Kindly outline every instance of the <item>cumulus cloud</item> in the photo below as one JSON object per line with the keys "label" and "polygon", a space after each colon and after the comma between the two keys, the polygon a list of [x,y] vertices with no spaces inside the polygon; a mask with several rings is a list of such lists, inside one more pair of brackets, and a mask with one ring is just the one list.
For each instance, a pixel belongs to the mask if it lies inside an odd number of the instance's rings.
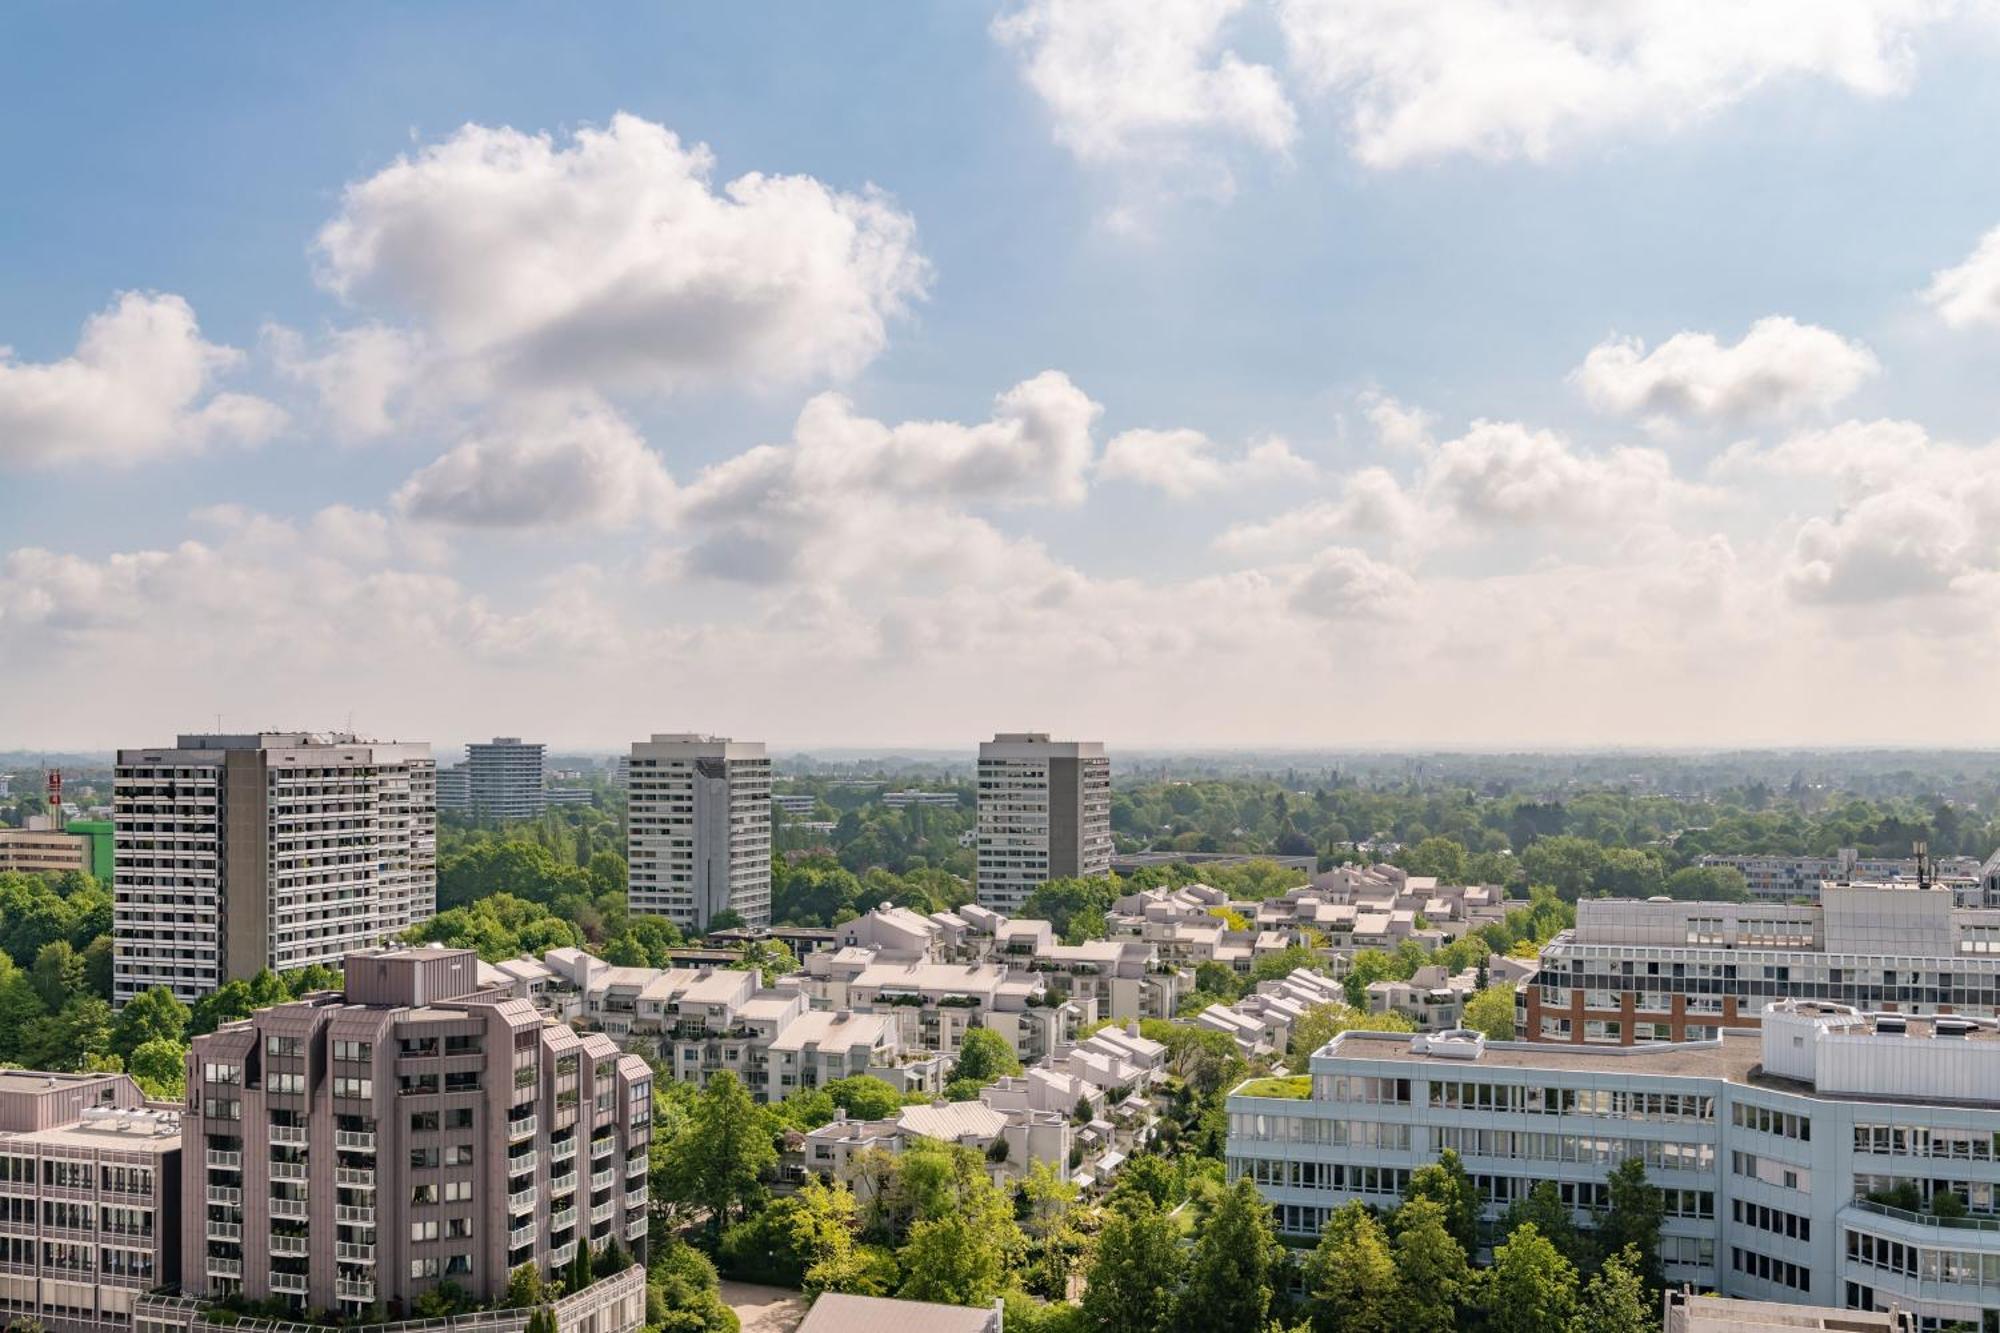
{"label": "cumulus cloud", "polygon": [[[472,124],[346,188],[338,213],[316,238],[320,280],[345,301],[412,319],[440,363],[475,367],[494,383],[658,394],[718,382],[777,383],[855,373],[884,349],[891,324],[924,291],[929,267],[916,248],[914,221],[877,191],[842,192],[810,177],[745,174],[716,187],[710,151],[640,117],[619,113],[606,127],[581,129],[561,143],[549,135]],[[352,371],[355,421],[379,422],[383,375]]]}
{"label": "cumulus cloud", "polygon": [[1203,433],[1189,429],[1160,430],[1134,429],[1111,438],[1096,472],[1100,480],[1120,480],[1157,489],[1176,499],[1188,499],[1223,488],[1263,483],[1308,480],[1315,474],[1311,464],[1293,452],[1285,441],[1272,437],[1249,446],[1236,457],[1228,457]]}
{"label": "cumulus cloud", "polygon": [[1245,7],[1245,0],[1027,0],[994,20],[994,37],[1020,54],[1025,79],[1050,110],[1057,140],[1085,161],[1100,162],[1136,156],[1184,157],[1204,137],[1219,136],[1282,153],[1296,136],[1296,115],[1272,68],[1247,62],[1222,47],[1224,29]]}
{"label": "cumulus cloud", "polygon": [[663,463],[627,421],[603,405],[563,403],[514,409],[507,418],[473,435],[412,476],[394,495],[396,510],[415,519],[450,526],[482,528],[533,528],[585,523],[619,527],[641,519],[666,520],[675,489]]}
{"label": "cumulus cloud", "polygon": [[72,355],[51,363],[23,363],[0,345],[0,464],[30,465],[81,462],[132,463],[171,454],[197,451],[211,444],[259,444],[285,426],[284,412],[262,398],[217,389],[218,382],[243,362],[242,352],[204,340],[190,304],[175,294],[125,292],[108,309],[89,318]]}
{"label": "cumulus cloud", "polygon": [[1788,417],[1804,412],[1830,410],[1881,369],[1871,350],[1826,329],[1778,315],[1759,319],[1738,343],[1726,347],[1709,333],[1680,332],[1648,352],[1640,339],[1610,339],[1594,348],[1571,377],[1597,409],[1617,414],[1722,421]]}
{"label": "cumulus cloud", "polygon": [[1318,618],[1335,621],[1400,619],[1409,614],[1417,591],[1415,581],[1401,569],[1374,560],[1364,552],[1350,547],[1330,547],[1315,557],[1291,593],[1292,606]]}
{"label": "cumulus cloud", "polygon": [[1349,0],[1279,0],[1279,15],[1293,69],[1310,88],[1345,99],[1355,154],[1366,164],[1383,169],[1447,155],[1542,159],[1573,141],[1620,131],[1659,132],[1710,115],[1779,81],[1817,80],[1871,98],[1899,94],[1911,81],[1913,37],[1957,8],[1950,0],[1771,0],[1724,6],[1657,0],[1549,4],[1534,0],[1408,0],[1394,4],[1357,4]]}
{"label": "cumulus cloud", "polygon": [[1947,326],[1957,329],[2000,324],[2000,226],[1985,234],[1971,255],[1961,264],[1937,273],[1923,295]]}
{"label": "cumulus cloud", "polygon": [[992,570],[1028,547],[1001,536],[989,523],[962,512],[966,504],[1075,504],[1082,500],[1093,452],[1091,428],[1101,409],[1060,372],[1047,371],[998,395],[991,420],[971,425],[946,421],[914,421],[891,425],[858,415],[850,401],[838,394],[820,394],[806,405],[787,444],[761,446],[703,471],[686,489],[677,512],[695,541],[679,558],[680,568],[707,576],[772,584],[802,575],[835,580],[874,570],[890,578],[947,568]]}

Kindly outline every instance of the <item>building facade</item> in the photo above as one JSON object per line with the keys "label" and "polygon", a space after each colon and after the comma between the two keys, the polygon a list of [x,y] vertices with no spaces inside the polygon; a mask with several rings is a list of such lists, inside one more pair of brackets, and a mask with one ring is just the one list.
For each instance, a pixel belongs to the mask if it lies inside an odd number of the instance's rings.
{"label": "building facade", "polygon": [[500,737],[488,742],[467,745],[467,806],[476,813],[495,819],[537,819],[546,810],[545,779],[545,744],[525,742],[517,737]]}
{"label": "building facade", "polygon": [[763,744],[689,734],[660,734],[632,746],[629,761],[628,899],[631,911],[665,916],[688,931],[705,934],[716,917],[729,910],[753,927],[770,924],[771,768]]}
{"label": "building facade", "polygon": [[52,1333],[125,1333],[140,1295],[179,1276],[178,1228],[181,1184],[181,1126],[175,1112],[148,1108],[136,1083],[123,1074],[57,1074],[0,1071],[0,1325],[33,1320]]}
{"label": "building facade", "polygon": [[1756,1028],[1764,1004],[1780,998],[1811,999],[1914,1014],[1956,1013],[1986,1016],[2000,1013],[2000,910],[1956,907],[1950,888],[1909,883],[1826,883],[1811,904],[1593,900],[1578,902],[1576,926],[1545,945],[1537,969],[1516,992],[1517,1034],[1528,1040],[1617,1044],[1714,1038],[1724,1028]]}
{"label": "building facade", "polygon": [[435,767],[428,744],[374,742],[343,735],[263,733],[247,735],[183,735],[172,748],[119,750],[115,777],[114,1000],[119,1004],[158,984],[190,1003],[230,980],[317,964],[334,965],[349,951],[375,946],[435,914],[436,875]]}
{"label": "building facade", "polygon": [[1111,789],[1109,761],[1100,742],[1055,742],[1046,733],[1001,733],[980,745],[977,774],[978,796],[975,890],[978,902],[1001,912],[1017,912],[1036,887],[1049,879],[1109,874],[1113,847],[1110,823]]}
{"label": "building facade", "polygon": [[548,1023],[530,1002],[478,988],[479,962],[472,950],[419,948],[347,957],[344,990],[274,1007],[195,1039],[189,1056],[182,1213],[182,1287],[194,1296],[278,1297],[301,1310],[326,1309],[348,1316],[408,1311],[416,1296],[449,1280],[482,1301],[500,1296],[513,1269],[529,1262],[547,1271],[572,1262],[580,1245],[644,1247],[652,1105],[650,1070],[606,1037]]}
{"label": "building facade", "polygon": [[1312,1057],[1306,1098],[1230,1096],[1229,1172],[1256,1180],[1286,1233],[1311,1236],[1347,1200],[1393,1205],[1413,1170],[1454,1149],[1485,1200],[1489,1219],[1547,1179],[1585,1222],[1608,1203],[1604,1176],[1617,1163],[1637,1157],[1666,1200],[1661,1256],[1668,1282],[1750,1299],[1912,1313],[1926,1333],[1962,1322],[1977,1330],[2000,1327],[2000,1036],[1991,1020],[1876,1014],[1824,1003],[1779,1000],[1764,1008],[1760,1032],[1728,1032],[1711,1041],[1618,1048],[1487,1042],[1480,1034],[1341,1034]]}

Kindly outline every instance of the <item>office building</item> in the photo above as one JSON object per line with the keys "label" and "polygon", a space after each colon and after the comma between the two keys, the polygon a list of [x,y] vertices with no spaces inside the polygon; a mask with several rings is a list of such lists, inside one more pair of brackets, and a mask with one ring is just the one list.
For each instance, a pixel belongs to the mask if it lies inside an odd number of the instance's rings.
{"label": "office building", "polygon": [[660,734],[632,745],[629,768],[628,899],[631,911],[665,916],[686,930],[701,934],[725,911],[734,912],[746,926],[770,924],[771,769],[763,744],[689,734]]}
{"label": "office building", "polygon": [[1493,1216],[1547,1180],[1583,1219],[1608,1205],[1606,1173],[1625,1159],[1639,1159],[1666,1202],[1660,1254],[1668,1282],[1756,1300],[1910,1312],[1926,1332],[1963,1322],[1978,1330],[2000,1324],[2000,1034],[1991,1020],[1864,1013],[1846,1006],[1787,1000],[1765,1006],[1758,1032],[1731,1031],[1707,1041],[1620,1048],[1489,1042],[1479,1033],[1342,1033],[1313,1056],[1305,1096],[1229,1096],[1229,1175],[1256,1180],[1288,1235],[1315,1236],[1331,1211],[1352,1200],[1393,1207],[1413,1171],[1449,1148],[1458,1154]]}
{"label": "office building", "polygon": [[1055,742],[1046,733],[1001,733],[980,746],[977,775],[977,845],[975,891],[980,904],[1008,913],[1016,913],[1038,885],[1050,879],[1109,874],[1113,845],[1110,824],[1111,790],[1109,762],[1099,742]]}
{"label": "office building", "polygon": [[347,735],[261,733],[245,735],[184,734],[173,748],[119,750],[115,778],[114,999],[117,1004],[156,984],[191,1003],[230,980],[317,964],[336,965],[346,952],[377,945],[435,914],[435,769],[428,744],[366,741]]}
{"label": "office building", "polygon": [[545,784],[545,744],[526,742],[517,737],[501,737],[485,743],[472,743],[467,748],[468,800],[471,811],[493,819],[528,819],[540,817],[546,807]]}
{"label": "office building", "polygon": [[34,1321],[52,1333],[125,1333],[140,1295],[179,1276],[178,1224],[181,1206],[181,1117],[171,1109],[149,1109],[137,1084],[124,1074],[58,1074],[4,1070],[0,1075],[0,1326]]}
{"label": "office building", "polygon": [[1810,903],[1585,899],[1577,904],[1576,925],[1545,945],[1536,971],[1516,993],[1517,1033],[1530,1040],[1621,1044],[1710,1038],[1726,1027],[1755,1028],[1764,1003],[1779,998],[1813,999],[1904,1013],[2000,1014],[2000,911],[1957,907],[1951,890],[1941,885],[1842,883],[1828,881]]}
{"label": "office building", "polygon": [[483,1302],[501,1296],[513,1269],[530,1262],[546,1272],[572,1262],[582,1244],[601,1252],[613,1242],[644,1251],[652,1079],[645,1062],[600,1034],[580,1035],[501,990],[478,990],[479,960],[473,951],[432,947],[352,955],[344,960],[345,990],[272,1007],[195,1039],[190,1054],[182,1229],[182,1285],[192,1296],[277,1298],[297,1308],[357,1317],[380,1305],[408,1310],[419,1295],[449,1281]]}

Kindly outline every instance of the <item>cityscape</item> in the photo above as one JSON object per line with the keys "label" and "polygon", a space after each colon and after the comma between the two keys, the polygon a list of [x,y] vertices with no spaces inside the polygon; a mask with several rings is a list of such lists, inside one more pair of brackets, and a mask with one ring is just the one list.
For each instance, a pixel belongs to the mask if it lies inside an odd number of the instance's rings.
{"label": "cityscape", "polygon": [[0,1333],[2000,1333],[2000,691],[2000,0],[908,0],[880,3],[10,0],[0,22]]}

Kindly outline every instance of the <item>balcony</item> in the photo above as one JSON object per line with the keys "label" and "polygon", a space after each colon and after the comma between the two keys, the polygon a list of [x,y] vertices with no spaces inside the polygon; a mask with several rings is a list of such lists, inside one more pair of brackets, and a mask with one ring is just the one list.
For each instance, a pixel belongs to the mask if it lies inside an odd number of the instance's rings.
{"label": "balcony", "polygon": [[289,1126],[273,1125],[268,1127],[269,1140],[272,1144],[303,1147],[308,1145],[308,1128],[304,1126]]}
{"label": "balcony", "polygon": [[549,1229],[551,1233],[558,1232],[572,1228],[576,1224],[577,1213],[575,1207],[568,1207],[552,1213],[549,1222]]}
{"label": "balcony", "polygon": [[578,1177],[576,1172],[572,1171],[559,1176],[553,1177],[550,1182],[550,1192],[552,1196],[560,1196],[573,1193],[577,1187]]}
{"label": "balcony", "polygon": [[205,1262],[205,1271],[210,1277],[241,1278],[243,1270],[242,1260],[208,1256]]}
{"label": "balcony", "polygon": [[575,1136],[552,1143],[550,1147],[550,1154],[552,1161],[558,1162],[573,1159],[577,1152],[577,1142]]}
{"label": "balcony", "polygon": [[373,1226],[376,1219],[376,1209],[371,1206],[337,1205],[334,1210],[336,1222]]}
{"label": "balcony", "polygon": [[274,1179],[295,1180],[305,1180],[309,1177],[307,1163],[295,1162],[275,1162],[269,1163],[269,1176]]}
{"label": "balcony", "polygon": [[538,1129],[538,1117],[531,1115],[517,1119],[510,1119],[507,1123],[507,1136],[509,1142],[516,1142],[533,1137]]}
{"label": "balcony", "polygon": [[209,1239],[214,1240],[241,1242],[242,1234],[242,1224],[210,1219],[206,1223],[204,1235]]}
{"label": "balcony", "polygon": [[334,1137],[335,1147],[343,1149],[371,1152],[376,1151],[376,1136],[373,1132],[363,1131],[336,1131]]}
{"label": "balcony", "polygon": [[235,1187],[209,1185],[207,1189],[206,1198],[208,1203],[230,1206],[240,1206],[242,1202],[242,1189]]}
{"label": "balcony", "polygon": [[614,1182],[615,1174],[611,1169],[604,1169],[593,1173],[591,1177],[591,1188],[593,1192],[601,1191],[610,1188]]}
{"label": "balcony", "polygon": [[376,1186],[375,1172],[370,1169],[340,1167],[335,1170],[335,1182],[338,1186],[373,1190]]}
{"label": "balcony", "polygon": [[309,1291],[309,1280],[306,1275],[280,1272],[270,1273],[269,1286],[273,1292],[303,1295]]}
{"label": "balcony", "polygon": [[306,1200],[273,1198],[269,1201],[269,1214],[274,1218],[305,1220],[309,1217]]}
{"label": "balcony", "polygon": [[537,1165],[538,1155],[532,1150],[527,1152],[511,1156],[507,1160],[507,1173],[513,1175],[533,1171]]}
{"label": "balcony", "polygon": [[243,1156],[240,1151],[227,1151],[210,1149],[206,1153],[205,1161],[209,1168],[234,1170],[242,1168]]}
{"label": "balcony", "polygon": [[376,1263],[376,1245],[337,1241],[335,1248],[335,1257],[338,1262],[372,1265]]}
{"label": "balcony", "polygon": [[274,1255],[306,1255],[309,1251],[308,1237],[275,1234],[270,1237],[270,1253]]}
{"label": "balcony", "polygon": [[375,1301],[376,1285],[373,1280],[355,1279],[341,1279],[336,1282],[336,1295],[343,1300],[370,1302]]}

